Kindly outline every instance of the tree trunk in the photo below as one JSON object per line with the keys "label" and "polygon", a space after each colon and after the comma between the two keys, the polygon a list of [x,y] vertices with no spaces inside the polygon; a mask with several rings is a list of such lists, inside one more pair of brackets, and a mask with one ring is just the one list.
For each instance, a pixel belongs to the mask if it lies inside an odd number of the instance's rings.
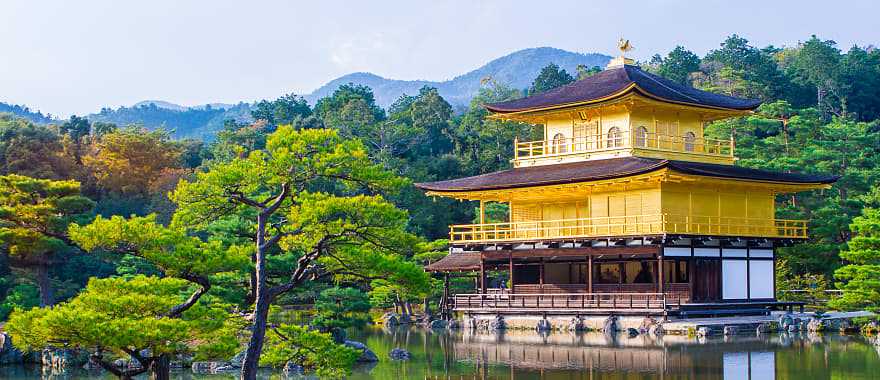
{"label": "tree trunk", "polygon": [[[249,289],[246,295],[245,301],[244,305],[248,306],[253,305],[256,297],[255,295],[256,291],[256,274],[254,270],[249,270]],[[255,261],[255,256],[252,255],[251,261]]]}
{"label": "tree trunk", "polygon": [[40,306],[45,307],[54,305],[55,301],[54,296],[54,292],[48,272],[49,269],[47,264],[38,264],[36,268],[36,273],[37,281],[40,292]]}
{"label": "tree trunk", "polygon": [[261,213],[257,218],[257,228],[255,262],[255,275],[256,279],[255,288],[255,300],[254,305],[252,334],[245,355],[242,365],[241,376],[241,380],[255,380],[258,368],[261,351],[264,343],[268,317],[269,305],[271,301],[266,280],[267,280],[266,256],[264,248],[266,217]]}
{"label": "tree trunk", "polygon": [[166,354],[161,355],[152,362],[150,368],[150,380],[170,380],[170,357]]}

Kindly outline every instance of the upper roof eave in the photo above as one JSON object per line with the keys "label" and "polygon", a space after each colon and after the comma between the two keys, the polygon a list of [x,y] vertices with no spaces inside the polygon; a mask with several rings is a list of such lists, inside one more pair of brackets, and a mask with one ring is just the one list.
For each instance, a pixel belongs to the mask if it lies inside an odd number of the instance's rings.
{"label": "upper roof eave", "polygon": [[499,114],[529,113],[601,103],[623,96],[632,91],[637,91],[644,96],[668,103],[677,104],[706,109],[729,111],[752,111],[761,104],[759,100],[737,98],[695,89],[646,72],[635,66],[625,65],[602,72],[598,74],[546,92],[519,99],[482,105],[489,111]]}

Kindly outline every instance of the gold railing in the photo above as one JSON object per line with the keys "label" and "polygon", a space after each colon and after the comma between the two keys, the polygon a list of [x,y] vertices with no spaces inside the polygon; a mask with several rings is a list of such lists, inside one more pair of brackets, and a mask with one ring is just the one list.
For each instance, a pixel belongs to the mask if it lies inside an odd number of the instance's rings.
{"label": "gold railing", "polygon": [[450,241],[454,243],[478,243],[543,240],[548,239],[580,238],[666,234],[677,234],[768,237],[773,238],[807,238],[807,221],[801,220],[700,216],[685,216],[665,214],[605,217],[483,224],[453,225],[450,229]]}
{"label": "gold railing", "polygon": [[609,151],[632,148],[703,155],[733,158],[734,154],[734,144],[732,140],[723,140],[685,136],[677,136],[640,132],[619,131],[621,132],[589,136],[524,142],[515,141],[514,159],[530,159],[544,157],[560,156],[583,153]]}

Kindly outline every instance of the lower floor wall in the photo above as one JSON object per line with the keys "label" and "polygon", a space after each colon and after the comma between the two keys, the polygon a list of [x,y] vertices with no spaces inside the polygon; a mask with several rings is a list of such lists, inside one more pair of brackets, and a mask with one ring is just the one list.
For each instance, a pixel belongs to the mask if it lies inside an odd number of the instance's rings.
{"label": "lower floor wall", "polygon": [[775,253],[772,245],[753,247],[743,244],[743,246],[671,246],[663,248],[663,257],[690,260],[693,264],[693,295],[695,299],[732,301],[743,300],[767,300],[775,298]]}

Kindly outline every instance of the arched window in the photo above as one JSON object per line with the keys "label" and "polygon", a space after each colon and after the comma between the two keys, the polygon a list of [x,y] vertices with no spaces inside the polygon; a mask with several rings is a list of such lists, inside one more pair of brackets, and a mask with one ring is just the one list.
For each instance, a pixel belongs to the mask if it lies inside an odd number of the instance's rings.
{"label": "arched window", "polygon": [[684,150],[688,152],[693,152],[695,149],[695,143],[696,137],[694,133],[692,132],[687,132],[684,137]]}
{"label": "arched window", "polygon": [[567,147],[564,134],[558,133],[553,137],[552,146],[552,153],[567,153]]}
{"label": "arched window", "polygon": [[621,147],[622,143],[621,130],[617,127],[613,127],[608,130],[607,136],[607,148]]}
{"label": "arched window", "polygon": [[648,132],[647,128],[643,126],[636,127],[635,140],[635,146],[640,147],[647,147],[648,137]]}

